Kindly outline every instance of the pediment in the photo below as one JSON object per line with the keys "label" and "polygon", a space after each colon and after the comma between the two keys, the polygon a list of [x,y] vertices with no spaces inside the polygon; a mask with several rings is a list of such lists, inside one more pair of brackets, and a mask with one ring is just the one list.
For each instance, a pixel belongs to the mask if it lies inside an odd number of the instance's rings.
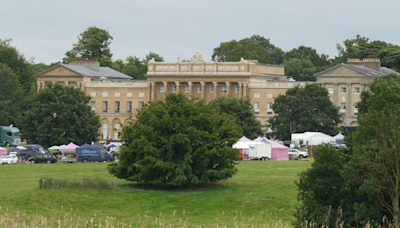
{"label": "pediment", "polygon": [[58,64],[35,75],[38,76],[62,76],[81,75],[81,74],[70,69],[60,64]]}
{"label": "pediment", "polygon": [[340,64],[338,65],[321,72],[316,74],[315,76],[317,77],[321,76],[338,77],[343,77],[350,76],[348,77],[359,76],[368,76],[360,72],[350,68],[344,65]]}

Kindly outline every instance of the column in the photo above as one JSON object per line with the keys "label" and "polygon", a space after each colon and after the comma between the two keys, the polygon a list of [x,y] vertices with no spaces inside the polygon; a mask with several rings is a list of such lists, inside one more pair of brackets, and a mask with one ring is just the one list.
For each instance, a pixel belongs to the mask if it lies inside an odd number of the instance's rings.
{"label": "column", "polygon": [[247,97],[248,95],[248,90],[247,92],[248,86],[248,82],[243,82],[243,97]]}
{"label": "column", "polygon": [[168,82],[165,81],[163,82],[164,86],[164,98],[168,92]]}
{"label": "column", "polygon": [[238,82],[239,86],[239,99],[242,98],[242,82]]}
{"label": "column", "polygon": [[348,96],[347,107],[346,112],[347,116],[351,116],[352,102],[351,95],[352,97],[351,87],[352,89],[352,83],[347,83],[348,87],[347,85],[348,88],[347,89]]}
{"label": "column", "polygon": [[69,84],[69,82],[68,81],[64,81],[65,86],[68,86]]}
{"label": "column", "polygon": [[226,89],[226,96],[229,96],[230,94],[230,82],[225,82],[227,88]]}
{"label": "column", "polygon": [[365,91],[369,90],[369,84],[367,83],[365,83]]}
{"label": "column", "polygon": [[213,82],[214,88],[214,99],[217,98],[218,86],[218,82]]}
{"label": "column", "polygon": [[152,87],[151,93],[150,101],[151,99],[151,101],[155,101],[155,82],[150,82],[151,84],[151,89]]}
{"label": "column", "polygon": [[334,84],[333,94],[334,98],[334,105],[339,106],[338,103],[338,84],[336,81]]}
{"label": "column", "polygon": [[187,82],[189,87],[189,94],[187,95],[192,96],[193,95],[192,92],[193,87],[193,83],[191,82]]}
{"label": "column", "polygon": [[205,97],[205,91],[206,89],[205,84],[207,83],[203,82],[200,82],[201,86],[201,98],[204,99]]}
{"label": "column", "polygon": [[365,90],[365,83],[361,83],[360,93]]}
{"label": "column", "polygon": [[176,93],[177,95],[180,91],[180,82],[178,81],[175,82],[176,86]]}
{"label": "column", "polygon": [[37,84],[37,93],[41,88],[41,82],[38,81]]}
{"label": "column", "polygon": [[147,101],[151,101],[151,82],[147,82]]}

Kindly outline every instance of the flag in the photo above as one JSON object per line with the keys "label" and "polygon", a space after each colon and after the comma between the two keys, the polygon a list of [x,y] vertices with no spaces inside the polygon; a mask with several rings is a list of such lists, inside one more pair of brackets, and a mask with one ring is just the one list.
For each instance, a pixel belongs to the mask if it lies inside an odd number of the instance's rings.
{"label": "flag", "polygon": [[9,127],[13,127],[13,124],[12,124],[10,125],[9,126]]}

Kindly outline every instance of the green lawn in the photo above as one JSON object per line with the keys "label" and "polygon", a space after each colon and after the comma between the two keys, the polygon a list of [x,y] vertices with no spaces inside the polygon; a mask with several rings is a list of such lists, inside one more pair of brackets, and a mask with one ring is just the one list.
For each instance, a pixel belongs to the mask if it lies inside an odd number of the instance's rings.
{"label": "green lawn", "polygon": [[[194,187],[174,188],[160,188],[139,186],[134,183],[114,178],[106,170],[106,163],[44,164],[32,164],[0,165],[1,180],[0,189],[0,227],[26,223],[31,227],[56,227],[60,226],[81,227],[95,225],[122,227],[123,224],[141,227],[167,226],[210,227],[224,226],[231,227],[261,227],[285,226],[290,223],[295,206],[299,204],[296,199],[296,188],[294,181],[298,179],[298,173],[310,167],[311,162],[303,161],[243,161],[238,164],[238,174],[229,180]],[[115,181],[118,190],[105,191],[59,190],[39,189],[38,181],[42,177],[68,178],[97,177]]]}

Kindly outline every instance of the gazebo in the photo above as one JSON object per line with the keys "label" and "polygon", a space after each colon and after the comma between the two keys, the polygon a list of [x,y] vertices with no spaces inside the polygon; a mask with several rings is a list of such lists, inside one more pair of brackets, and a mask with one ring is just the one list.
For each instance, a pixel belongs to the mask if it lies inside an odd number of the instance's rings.
{"label": "gazebo", "polygon": [[78,146],[79,148],[79,146],[71,142],[72,143],[70,143],[67,145],[59,149],[59,151],[64,152],[72,152],[73,150],[73,153]]}
{"label": "gazebo", "polygon": [[270,143],[271,143],[271,160],[279,161],[288,160],[289,160],[289,148],[274,141],[270,140],[265,137],[259,137],[256,139],[252,141],[256,142],[260,142],[267,141]]}

